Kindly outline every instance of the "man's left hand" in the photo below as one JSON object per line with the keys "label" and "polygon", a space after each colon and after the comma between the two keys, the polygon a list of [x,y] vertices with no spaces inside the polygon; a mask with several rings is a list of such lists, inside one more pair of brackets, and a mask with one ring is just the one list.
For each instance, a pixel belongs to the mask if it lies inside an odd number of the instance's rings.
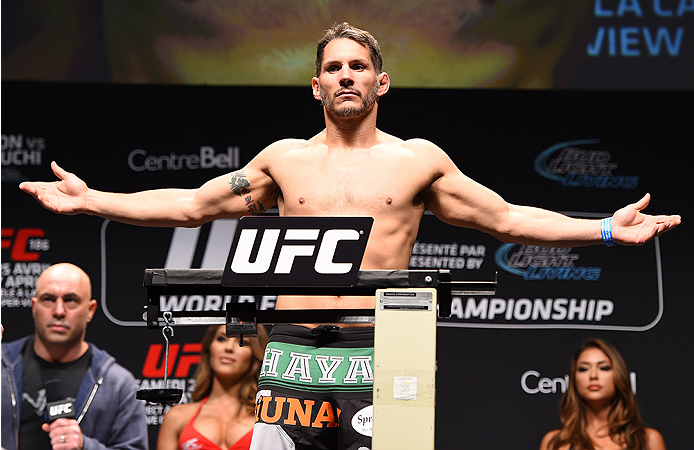
{"label": "man's left hand", "polygon": [[650,202],[650,194],[646,194],[645,196],[635,203],[629,205],[619,210],[613,215],[612,224],[612,234],[614,241],[622,245],[640,245],[678,226],[681,222],[681,217],[678,215],[661,215],[653,216],[645,214],[641,212]]}
{"label": "man's left hand", "polygon": [[84,440],[79,423],[74,419],[60,418],[50,423],[44,423],[41,428],[48,433],[53,450],[82,450],[84,445]]}

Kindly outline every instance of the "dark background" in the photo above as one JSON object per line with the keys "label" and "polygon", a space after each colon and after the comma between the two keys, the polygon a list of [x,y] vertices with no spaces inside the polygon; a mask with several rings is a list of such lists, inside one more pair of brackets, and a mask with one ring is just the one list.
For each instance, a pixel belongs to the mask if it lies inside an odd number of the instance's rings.
{"label": "dark background", "polygon": [[[681,107],[693,101],[692,92],[530,91],[504,90],[436,90],[395,88],[382,99],[380,129],[404,137],[423,136],[443,146],[463,171],[513,202],[535,205],[574,214],[606,214],[650,192],[654,198],[646,212],[682,214],[684,225],[641,248],[571,248],[579,258],[576,266],[601,267],[599,280],[527,280],[506,271],[493,260],[500,243],[479,232],[450,227],[426,215],[417,242],[485,246],[480,269],[453,270],[455,280],[488,280],[499,274],[498,299],[609,299],[615,304],[613,313],[601,321],[453,318],[439,322],[437,422],[437,448],[452,448],[463,442],[467,448],[535,448],[546,431],[558,425],[557,406],[561,393],[525,393],[521,381],[525,372],[535,371],[540,375],[528,377],[529,388],[537,387],[538,378],[564,378],[573,349],[587,336],[601,336],[619,347],[637,378],[637,395],[645,420],[663,433],[670,448],[686,448],[681,432],[691,421],[692,328],[689,323],[693,310],[689,280],[691,239],[686,220],[693,212],[685,153],[692,143],[691,112]],[[132,149],[144,149],[149,155],[191,154],[207,144],[224,153],[227,146],[239,146],[242,164],[266,144],[285,136],[310,136],[321,128],[321,111],[306,88],[274,88],[123,85],[3,82],[3,136],[12,135],[45,140],[40,164],[3,166],[2,203],[3,321],[6,341],[32,332],[29,308],[10,305],[13,274],[32,263],[71,261],[85,268],[94,281],[94,295],[100,302],[100,312],[89,328],[88,338],[111,353],[148,387],[163,375],[160,332],[146,329],[140,319],[147,297],[142,283],[144,268],[164,267],[173,234],[168,228],[140,228],[86,216],[67,217],[49,213],[16,187],[20,179],[52,179],[48,163],[53,159],[97,189],[127,191],[159,187],[193,187],[225,171],[216,169],[145,172],[130,171],[126,158]],[[556,143],[586,137],[599,139],[617,165],[616,174],[639,176],[636,189],[566,187],[533,171],[533,160],[542,150]],[[189,390],[194,365],[186,366],[181,357],[195,353],[182,345],[200,341],[203,327],[178,327],[171,342],[179,348],[171,369],[176,385]],[[44,248],[23,253],[36,261],[14,260],[10,254],[16,241],[7,233],[29,228],[43,230]],[[208,224],[200,230],[197,250],[189,267],[200,267],[210,229]],[[161,410],[149,408],[153,446]]]}
{"label": "dark background", "polygon": [[[600,269],[599,280],[529,280],[510,272],[498,256],[507,246],[480,232],[449,227],[430,215],[424,216],[416,250],[435,244],[482,249],[473,267],[452,270],[456,280],[488,280],[499,274],[496,296],[454,299],[454,307],[541,300],[610,301],[615,310],[601,319],[524,319],[516,315],[489,317],[457,315],[438,322],[436,448],[499,449],[537,449],[543,434],[559,425],[557,409],[572,352],[587,336],[603,337],[619,347],[636,379],[637,399],[646,422],[663,433],[669,449],[689,448],[686,432],[692,423],[694,342],[691,273],[692,234],[688,222],[694,211],[689,158],[694,140],[694,55],[690,34],[694,11],[667,18],[654,14],[651,2],[640,2],[644,16],[596,17],[596,7],[617,12],[619,1],[560,3],[536,0],[481,2],[464,14],[455,9],[464,2],[421,3],[409,11],[411,21],[390,10],[373,15],[373,2],[361,2],[349,11],[336,2],[323,2],[322,10],[305,9],[305,2],[288,2],[282,7],[258,0],[234,13],[261,18],[235,21],[235,32],[270,36],[260,47],[280,51],[289,39],[307,40],[309,53],[320,34],[333,20],[346,20],[372,31],[381,43],[393,86],[380,103],[379,128],[404,139],[418,137],[431,140],[445,150],[464,173],[501,194],[509,202],[552,209],[578,217],[603,217],[649,193],[653,196],[646,213],[682,214],[684,224],[643,247],[571,248],[577,267]],[[46,265],[69,260],[90,273],[99,309],[87,338],[115,356],[146,389],[162,383],[163,362],[161,331],[147,329],[141,318],[147,295],[142,283],[144,268],[202,267],[214,248],[227,249],[232,237],[216,235],[212,224],[188,232],[194,249],[189,260],[166,258],[178,241],[180,230],[134,227],[87,216],[62,216],[49,213],[16,187],[22,180],[52,180],[51,159],[83,178],[92,189],[125,192],[164,187],[194,187],[238,167],[132,170],[127,159],[135,149],[160,159],[198,154],[204,146],[221,155],[237,147],[241,166],[271,142],[285,137],[310,138],[323,128],[322,110],[310,93],[311,66],[298,81],[279,70],[255,74],[273,79],[271,86],[238,81],[235,72],[246,72],[245,61],[219,60],[224,74],[189,60],[193,73],[171,65],[179,51],[194,41],[198,57],[232,46],[206,2],[57,2],[2,1],[2,182],[1,187],[3,340],[9,341],[33,332],[29,303],[38,274]],[[637,177],[636,187],[564,186],[533,167],[539,154],[557,144],[588,139],[600,142],[575,147],[609,153],[613,177]],[[465,73],[446,88],[436,83],[451,78],[444,69],[458,70],[454,60],[426,71],[430,60],[402,60],[403,55],[420,56],[399,34],[424,29],[423,38],[442,39],[441,48],[485,49],[493,58],[501,48],[513,63],[487,79]],[[642,40],[640,57],[604,54],[588,58],[586,48],[601,27],[684,30],[679,54],[646,55]],[[204,327],[177,327],[171,341],[171,385],[189,391]],[[203,297],[164,299],[177,310],[205,308]],[[150,441],[153,449],[163,409],[149,405]],[[661,6],[674,12],[682,2],[662,0]],[[549,380],[545,393],[534,391],[540,378]],[[274,298],[257,296],[256,301],[272,308]],[[460,21],[449,30],[436,17]],[[471,71],[484,70],[484,60],[474,59]],[[412,269],[434,263],[413,258]],[[407,78],[410,72],[427,75],[423,79]]]}

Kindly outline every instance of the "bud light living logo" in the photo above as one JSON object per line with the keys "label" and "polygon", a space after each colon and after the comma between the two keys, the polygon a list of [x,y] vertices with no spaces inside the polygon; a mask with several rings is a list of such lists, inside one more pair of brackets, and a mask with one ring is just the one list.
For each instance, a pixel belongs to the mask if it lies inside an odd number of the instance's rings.
{"label": "bud light living logo", "polygon": [[612,156],[610,152],[605,150],[594,148],[600,141],[596,139],[587,139],[562,142],[549,147],[540,153],[534,161],[534,169],[540,175],[568,187],[591,188],[633,189],[638,186],[639,176],[625,176],[615,174],[618,164],[612,161]]}
{"label": "bud light living logo", "polygon": [[529,245],[504,244],[497,249],[494,257],[497,265],[505,271],[522,277],[526,280],[539,280],[596,281],[601,277],[601,267],[583,267],[576,264],[581,255],[571,253],[572,248],[553,248]]}

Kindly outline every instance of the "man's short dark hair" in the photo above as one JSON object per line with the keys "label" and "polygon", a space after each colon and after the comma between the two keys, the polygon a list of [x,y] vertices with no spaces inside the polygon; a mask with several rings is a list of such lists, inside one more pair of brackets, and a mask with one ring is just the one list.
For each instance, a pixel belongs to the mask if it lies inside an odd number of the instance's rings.
{"label": "man's short dark hair", "polygon": [[328,43],[335,39],[345,38],[350,39],[360,44],[369,50],[372,62],[377,74],[381,72],[383,63],[380,47],[377,40],[368,32],[355,27],[343,21],[342,23],[333,25],[330,29],[326,30],[324,35],[319,41],[317,45],[316,68],[316,76],[320,76],[323,59],[324,50]]}

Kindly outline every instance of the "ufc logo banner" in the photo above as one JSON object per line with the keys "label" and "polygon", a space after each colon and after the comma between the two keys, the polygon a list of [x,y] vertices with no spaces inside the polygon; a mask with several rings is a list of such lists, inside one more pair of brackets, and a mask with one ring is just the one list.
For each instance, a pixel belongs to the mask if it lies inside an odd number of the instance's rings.
{"label": "ufc logo banner", "polygon": [[239,219],[229,256],[223,272],[222,282],[223,286],[299,286],[318,287],[323,286],[348,287],[355,284],[373,221],[372,217],[298,217],[250,216]]}

